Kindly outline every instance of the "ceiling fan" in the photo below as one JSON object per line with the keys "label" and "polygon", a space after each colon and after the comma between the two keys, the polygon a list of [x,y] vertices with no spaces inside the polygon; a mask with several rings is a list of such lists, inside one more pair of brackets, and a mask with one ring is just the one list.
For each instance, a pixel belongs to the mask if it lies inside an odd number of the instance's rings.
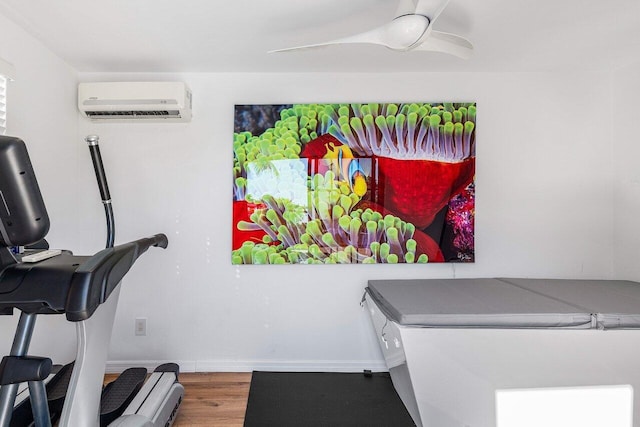
{"label": "ceiling fan", "polygon": [[466,39],[457,35],[433,30],[433,25],[450,0],[399,0],[399,4],[395,14],[395,18],[390,22],[381,26],[365,32],[351,36],[320,43],[274,50],[269,53],[311,48],[339,44],[361,43],[382,45],[397,51],[408,51],[412,50],[441,52],[465,59],[469,58],[473,51],[473,45]]}

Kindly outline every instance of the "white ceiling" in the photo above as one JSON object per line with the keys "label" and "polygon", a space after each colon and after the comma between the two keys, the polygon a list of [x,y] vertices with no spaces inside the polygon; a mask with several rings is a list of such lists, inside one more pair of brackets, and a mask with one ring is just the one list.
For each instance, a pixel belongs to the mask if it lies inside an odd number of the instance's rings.
{"label": "white ceiling", "polygon": [[331,71],[356,72],[427,71],[592,71],[610,70],[640,61],[640,0],[452,0],[434,26],[437,30],[456,33],[468,38],[475,46],[474,56],[468,61],[433,52],[396,52],[380,46],[356,45],[333,46],[310,50],[269,54],[269,50],[330,40],[366,30],[391,20],[397,4],[392,0],[228,0],[54,0],[0,0],[0,13],[20,25],[80,72],[295,72]]}

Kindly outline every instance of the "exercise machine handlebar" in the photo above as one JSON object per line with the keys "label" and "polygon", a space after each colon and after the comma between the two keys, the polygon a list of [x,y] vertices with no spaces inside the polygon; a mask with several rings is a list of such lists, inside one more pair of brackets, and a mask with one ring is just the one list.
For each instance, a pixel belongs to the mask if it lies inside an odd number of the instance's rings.
{"label": "exercise machine handlebar", "polygon": [[80,265],[73,276],[67,298],[66,309],[66,316],[69,321],[80,321],[88,319],[100,304],[104,303],[138,258],[150,247],[156,247],[167,248],[168,240],[165,234],[158,234],[152,237],[144,238],[110,248],[103,249]]}
{"label": "exercise machine handlebar", "polygon": [[5,292],[0,293],[0,314],[11,314],[13,307],[30,314],[66,314],[67,320],[76,322],[85,320],[91,317],[100,304],[105,302],[139,257],[151,247],[167,248],[168,244],[167,236],[162,233],[149,237],[143,238],[102,250],[92,256],[76,256],[66,252],[61,255],[34,264],[14,263],[0,270],[0,286]]}
{"label": "exercise machine handlebar", "polygon": [[99,145],[99,137],[96,135],[88,135],[85,139],[88,145],[102,201],[105,211],[107,227],[107,240],[106,247],[108,248],[113,247],[115,239],[115,221],[109,189],[101,155]]}

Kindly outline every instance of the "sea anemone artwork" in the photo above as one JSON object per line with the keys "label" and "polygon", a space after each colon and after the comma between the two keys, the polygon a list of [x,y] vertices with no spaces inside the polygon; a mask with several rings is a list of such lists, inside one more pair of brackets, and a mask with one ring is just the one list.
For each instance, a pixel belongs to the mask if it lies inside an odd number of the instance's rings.
{"label": "sea anemone artwork", "polygon": [[251,124],[251,110],[262,120],[274,111],[280,111],[280,118],[258,135],[243,131],[234,133],[234,217],[232,264],[351,263],[425,263],[449,261],[472,262],[474,258],[473,234],[474,198],[476,104],[433,103],[429,104],[312,104],[273,106],[240,106],[244,120]]}
{"label": "sea anemone artwork", "polygon": [[445,103],[440,105],[422,104],[374,104],[341,106],[336,109],[329,107],[325,110],[335,124],[330,127],[329,133],[350,147],[359,156],[375,156],[379,170],[378,181],[381,185],[378,197],[379,202],[419,228],[429,227],[437,213],[447,205],[450,199],[470,184],[475,174],[475,131],[476,107],[472,104],[459,104]]}
{"label": "sea anemone artwork", "polygon": [[308,209],[287,199],[279,199],[266,195],[263,200],[267,208],[258,210],[251,215],[250,220],[239,223],[238,228],[247,231],[263,230],[264,234],[263,244],[245,243],[232,254],[234,264],[314,263],[425,263],[429,261],[429,251],[435,258],[439,257],[437,246],[430,243],[428,236],[424,235],[412,225],[390,214],[384,215],[371,209],[354,209],[361,198],[352,191],[348,183],[338,181],[332,171],[327,171],[325,175],[317,174],[311,179],[311,189],[308,193]]}

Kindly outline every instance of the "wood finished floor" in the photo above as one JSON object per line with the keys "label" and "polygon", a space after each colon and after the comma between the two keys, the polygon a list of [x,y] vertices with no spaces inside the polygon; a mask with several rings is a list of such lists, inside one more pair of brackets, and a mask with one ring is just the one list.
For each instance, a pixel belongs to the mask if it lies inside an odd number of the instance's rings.
{"label": "wood finished floor", "polygon": [[[251,378],[251,373],[180,373],[180,381],[185,388],[185,395],[176,419],[173,426],[178,427],[204,426],[213,427],[242,427],[248,398]],[[110,374],[105,377],[105,383],[113,380],[116,376]]]}

